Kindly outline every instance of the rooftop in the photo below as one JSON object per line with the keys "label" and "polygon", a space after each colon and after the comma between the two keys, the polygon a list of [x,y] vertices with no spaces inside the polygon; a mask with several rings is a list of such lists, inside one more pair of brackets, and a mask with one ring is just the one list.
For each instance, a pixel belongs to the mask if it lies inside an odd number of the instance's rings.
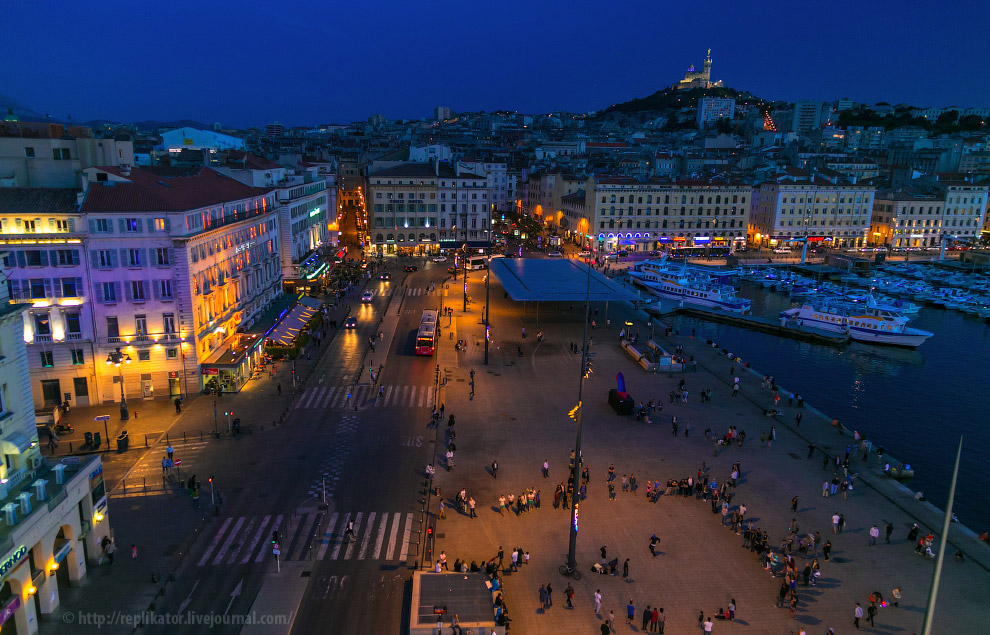
{"label": "rooftop", "polygon": [[79,209],[77,203],[77,190],[69,188],[0,188],[0,213],[32,214],[39,213],[67,214],[78,213]]}
{"label": "rooftop", "polygon": [[436,169],[432,163],[405,163],[369,175],[369,177],[377,178],[381,177],[434,178],[484,179],[484,176],[462,171],[457,175],[450,165],[441,163]]}
{"label": "rooftop", "polygon": [[513,300],[518,301],[557,301],[582,302],[589,298],[592,302],[609,301],[631,301],[637,299],[636,295],[594,270],[590,268],[580,261],[569,259],[494,258],[490,262],[490,272],[497,277]]}
{"label": "rooftop", "polygon": [[127,180],[123,181],[91,182],[82,205],[82,212],[162,212],[190,210],[263,195],[270,189],[247,186],[208,167],[152,169],[137,168],[127,171],[114,167],[102,167],[98,169]]}

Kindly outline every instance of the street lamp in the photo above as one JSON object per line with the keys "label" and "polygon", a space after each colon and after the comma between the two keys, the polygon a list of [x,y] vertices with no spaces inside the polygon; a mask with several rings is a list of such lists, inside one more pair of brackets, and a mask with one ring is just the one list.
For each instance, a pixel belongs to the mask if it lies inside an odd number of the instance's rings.
{"label": "street lamp", "polygon": [[119,347],[113,352],[108,354],[105,364],[115,366],[118,370],[120,381],[121,398],[120,407],[120,420],[126,420],[130,419],[125,397],[123,376],[121,364],[130,364],[132,360],[129,355],[122,353]]}

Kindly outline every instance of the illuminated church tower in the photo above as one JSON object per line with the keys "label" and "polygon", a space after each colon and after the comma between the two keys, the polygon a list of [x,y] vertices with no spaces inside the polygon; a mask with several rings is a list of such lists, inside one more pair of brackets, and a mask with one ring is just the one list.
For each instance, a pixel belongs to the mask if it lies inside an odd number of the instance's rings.
{"label": "illuminated church tower", "polygon": [[692,64],[683,77],[675,87],[681,89],[723,87],[722,81],[711,81],[711,68],[712,64],[711,49],[708,49],[704,62],[703,71],[696,71]]}

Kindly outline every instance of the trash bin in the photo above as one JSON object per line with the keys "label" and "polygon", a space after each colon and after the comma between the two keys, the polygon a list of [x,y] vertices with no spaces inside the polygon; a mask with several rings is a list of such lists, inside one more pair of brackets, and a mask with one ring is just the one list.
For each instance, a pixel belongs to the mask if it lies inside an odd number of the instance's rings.
{"label": "trash bin", "polygon": [[94,437],[93,433],[88,431],[84,433],[84,437],[85,445],[91,446],[93,445]]}
{"label": "trash bin", "polygon": [[117,448],[118,452],[123,452],[127,450],[129,443],[129,438],[126,430],[117,436]]}
{"label": "trash bin", "polygon": [[98,431],[93,434],[92,446],[95,448],[99,447],[101,444],[101,435]]}

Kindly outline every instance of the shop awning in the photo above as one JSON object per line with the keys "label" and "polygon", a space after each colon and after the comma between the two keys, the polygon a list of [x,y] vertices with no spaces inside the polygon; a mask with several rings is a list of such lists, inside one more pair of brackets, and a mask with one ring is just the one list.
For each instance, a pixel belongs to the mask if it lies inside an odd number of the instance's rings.
{"label": "shop awning", "polygon": [[267,334],[267,338],[286,346],[291,345],[309,320],[319,309],[321,303],[318,299],[308,296],[302,296],[283,318],[277,323],[271,332]]}

